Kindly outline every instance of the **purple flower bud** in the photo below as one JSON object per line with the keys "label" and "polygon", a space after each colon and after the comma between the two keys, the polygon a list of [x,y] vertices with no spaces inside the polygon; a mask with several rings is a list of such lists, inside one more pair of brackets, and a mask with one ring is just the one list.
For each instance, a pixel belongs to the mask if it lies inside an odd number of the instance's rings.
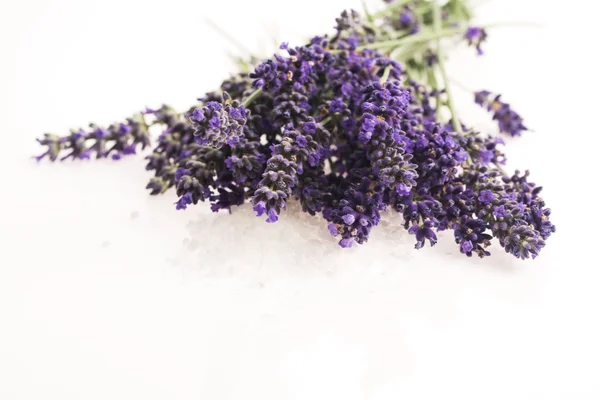
{"label": "purple flower bud", "polygon": [[347,214],[342,217],[342,218],[344,222],[348,225],[352,225],[355,221],[355,216],[352,214]]}
{"label": "purple flower bud", "polygon": [[192,118],[197,121],[200,122],[201,122],[204,120],[205,116],[205,112],[203,109],[197,108],[193,111],[192,116]]}
{"label": "purple flower bud", "polygon": [[262,216],[266,211],[266,203],[263,201],[261,201],[254,205],[253,210],[257,213],[256,216]]}
{"label": "purple flower bud", "polygon": [[296,143],[301,147],[305,147],[307,143],[306,137],[305,137],[302,135],[298,135],[296,138]]}
{"label": "purple flower bud", "polygon": [[332,113],[339,113],[343,112],[346,108],[346,106],[344,102],[339,99],[333,99],[330,103],[329,107],[329,111]]}
{"label": "purple flower bud", "polygon": [[316,125],[314,122],[305,122],[303,126],[304,131],[309,134],[314,134],[316,131],[317,126]]}
{"label": "purple flower bud", "polygon": [[467,41],[469,46],[475,46],[478,55],[484,54],[481,48],[481,44],[486,40],[487,36],[487,32],[483,28],[477,27],[468,27],[466,31],[464,36]]}
{"label": "purple flower bud", "polygon": [[493,151],[489,150],[483,150],[485,151],[480,151],[480,156],[482,164],[486,165],[490,163],[493,159],[494,155]]}
{"label": "purple flower bud", "polygon": [[331,234],[331,235],[336,236],[339,234],[337,227],[337,225],[333,223],[329,223],[331,224],[328,224],[328,229]]}
{"label": "purple flower bud", "polygon": [[268,217],[266,221],[268,223],[274,223],[278,221],[278,216],[276,211],[272,209],[267,212]]}
{"label": "purple flower bud", "polygon": [[108,137],[110,134],[110,132],[103,128],[99,127],[94,130],[94,134],[95,138],[99,140]]}
{"label": "purple flower bud", "polygon": [[483,203],[486,204],[493,202],[495,198],[494,193],[489,190],[482,190],[479,195],[478,200]]}
{"label": "purple flower bud", "polygon": [[[501,101],[501,95],[493,95],[488,91],[482,90],[474,93],[476,103],[493,113],[493,118],[498,124],[500,132],[508,134],[511,136],[520,136],[523,131],[527,131],[528,129],[524,124],[523,119],[519,114],[514,111],[508,103]],[[497,139],[496,144],[503,144],[502,139]]]}
{"label": "purple flower bud", "polygon": [[406,196],[410,194],[411,188],[405,184],[403,183],[401,183],[396,186],[396,193],[401,196]]}
{"label": "purple flower bud", "polygon": [[462,242],[461,247],[462,252],[466,254],[467,253],[471,252],[473,249],[473,245],[471,241],[466,240]]}
{"label": "purple flower bud", "polygon": [[340,246],[344,248],[351,248],[354,244],[355,242],[353,238],[344,238],[339,241]]}
{"label": "purple flower bud", "polygon": [[124,124],[120,124],[118,131],[118,134],[123,135],[125,135],[131,132],[131,127],[128,125]]}
{"label": "purple flower bud", "polygon": [[193,202],[192,194],[190,193],[186,193],[176,202],[175,202],[177,211],[178,210],[185,210],[189,204],[192,204]]}
{"label": "purple flower bud", "polygon": [[178,181],[184,176],[190,175],[191,171],[188,169],[182,168],[178,168],[176,172],[175,179],[176,182],[180,182]]}
{"label": "purple flower bud", "polygon": [[500,205],[500,206],[495,207],[493,214],[495,217],[500,218],[504,217],[506,215],[506,211],[504,205]]}

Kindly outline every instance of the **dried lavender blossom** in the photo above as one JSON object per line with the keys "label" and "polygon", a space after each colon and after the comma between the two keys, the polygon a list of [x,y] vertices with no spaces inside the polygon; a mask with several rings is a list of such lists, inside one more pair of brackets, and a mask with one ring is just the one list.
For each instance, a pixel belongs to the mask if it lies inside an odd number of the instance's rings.
{"label": "dried lavender blossom", "polygon": [[521,116],[511,109],[510,105],[501,101],[501,95],[492,95],[490,91],[483,90],[481,91],[475,92],[475,103],[485,108],[489,111],[493,112],[493,119],[497,121],[500,131],[511,136],[520,136],[522,132],[528,130],[526,126],[523,123]]}
{"label": "dried lavender blossom", "polygon": [[234,145],[244,138],[244,125],[246,124],[247,110],[236,100],[232,100],[228,93],[223,92],[223,102],[212,101],[208,102],[204,107],[195,109],[191,115],[192,125],[195,131],[196,140],[198,144],[212,147],[219,148],[226,144],[231,146]]}
{"label": "dried lavender blossom", "polygon": [[464,36],[469,46],[473,46],[476,50],[478,55],[482,55],[483,51],[481,47],[482,43],[484,43],[487,38],[487,33],[485,29],[480,27],[469,27],[466,31]]}
{"label": "dried lavender blossom", "polygon": [[143,113],[139,113],[121,123],[112,124],[107,129],[91,124],[87,130],[81,129],[71,131],[69,135],[62,137],[52,134],[45,134],[43,138],[37,140],[41,145],[47,147],[46,152],[36,157],[37,162],[47,157],[52,161],[59,159],[63,161],[69,158],[74,159],[89,159],[94,155],[98,158],[105,158],[111,156],[112,159],[117,160],[126,155],[136,154],[139,146],[142,150],[150,145],[148,126]]}
{"label": "dried lavender blossom", "polygon": [[[208,202],[215,213],[250,201],[256,214],[270,223],[276,222],[289,201],[298,200],[304,212],[324,217],[326,228],[344,248],[368,242],[372,230],[380,223],[382,211],[389,207],[402,215],[406,231],[414,236],[416,249],[437,244],[439,231],[452,230],[460,254],[487,256],[494,241],[516,258],[536,258],[556,229],[550,220],[551,211],[539,195],[542,189],[529,181],[529,172],[506,175],[501,168],[506,161],[501,138],[478,133],[457,118],[444,69],[444,56],[438,39],[451,35],[462,37],[482,55],[481,46],[488,36],[484,28],[471,26],[470,11],[465,7],[457,8],[452,1],[439,8],[435,2],[416,0],[408,2],[383,0],[390,5],[366,21],[355,11],[344,11],[336,21],[334,35],[315,36],[305,45],[293,47],[284,42],[280,48],[283,52],[259,63],[251,73],[242,72],[222,82],[220,90],[208,93],[183,114],[165,105],[104,128],[94,124],[63,137],[47,134],[37,141],[47,149],[36,160],[119,158],[150,146],[149,126],[162,128],[152,153],[146,156],[146,169],[154,174],[146,186],[152,195],[163,194],[173,187],[178,197],[174,207],[181,211],[200,202]],[[497,96],[483,90],[474,94],[476,103],[492,112],[502,132],[516,137],[526,130],[522,118]],[[441,118],[443,108],[451,114],[450,122]],[[439,85],[435,72],[438,68],[444,81]]]}

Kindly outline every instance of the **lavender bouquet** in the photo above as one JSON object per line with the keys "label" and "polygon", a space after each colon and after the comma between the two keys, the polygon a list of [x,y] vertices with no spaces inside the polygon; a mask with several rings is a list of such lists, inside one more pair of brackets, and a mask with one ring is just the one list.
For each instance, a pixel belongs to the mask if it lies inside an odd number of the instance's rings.
{"label": "lavender bouquet", "polygon": [[[451,229],[462,254],[485,257],[494,237],[507,252],[521,259],[537,256],[556,227],[549,221],[550,210],[539,196],[541,188],[528,181],[529,172],[505,173],[501,137],[478,133],[459,118],[454,105],[444,64],[446,58],[440,42],[445,38],[459,38],[482,55],[487,29],[470,25],[472,13],[465,0],[449,0],[444,6],[422,0],[392,0],[376,13],[345,11],[337,18],[334,35],[315,36],[305,45],[294,47],[284,43],[276,55],[222,82],[219,90],[208,93],[184,113],[167,106],[147,110],[105,128],[94,124],[63,137],[47,133],[38,141],[46,150],[36,160],[111,158],[116,160],[151,146],[150,127],[159,125],[162,131],[147,159],[146,169],[154,174],[146,186],[152,196],[162,194],[173,188],[177,194],[176,209],[183,210],[200,202],[210,202],[212,211],[228,210],[249,201],[257,215],[269,223],[277,222],[289,201],[298,200],[305,212],[323,217],[330,232],[343,248],[367,242],[372,228],[378,225],[383,210],[390,208],[404,215],[404,227],[415,237],[417,249],[437,241],[436,231]],[[497,96],[485,90],[474,92],[474,101],[491,112],[502,134],[518,136],[527,130],[521,117]]]}

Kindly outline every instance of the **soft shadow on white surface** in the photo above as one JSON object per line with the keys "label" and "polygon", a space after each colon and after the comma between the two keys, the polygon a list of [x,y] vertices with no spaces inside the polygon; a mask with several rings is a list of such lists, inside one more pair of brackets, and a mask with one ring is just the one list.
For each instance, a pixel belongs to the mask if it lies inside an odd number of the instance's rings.
{"label": "soft shadow on white surface", "polygon": [[326,222],[321,217],[308,215],[302,212],[298,203],[294,200],[283,213],[279,223],[266,224],[263,218],[255,216],[249,204],[232,209],[232,213],[204,214],[186,224],[190,236],[181,242],[185,248],[179,256],[173,259],[174,263],[193,265],[195,256],[199,268],[209,276],[240,278],[263,274],[282,277],[299,274],[310,276],[335,275],[353,266],[364,271],[374,268],[384,274],[386,270],[418,268],[420,260],[437,260],[444,262],[470,263],[483,268],[498,268],[506,272],[524,263],[505,255],[498,244],[494,249],[495,257],[486,260],[468,259],[458,251],[451,232],[440,232],[440,243],[432,248],[428,246],[420,251],[428,254],[418,255],[414,247],[414,236],[409,235],[404,228],[402,216],[390,210],[383,212],[381,224],[375,228],[368,243],[348,249],[339,248],[335,238],[326,230]]}

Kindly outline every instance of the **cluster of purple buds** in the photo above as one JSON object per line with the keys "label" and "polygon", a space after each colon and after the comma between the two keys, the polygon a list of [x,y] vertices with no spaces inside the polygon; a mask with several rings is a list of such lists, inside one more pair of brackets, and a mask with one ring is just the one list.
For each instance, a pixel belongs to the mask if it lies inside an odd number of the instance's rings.
{"label": "cluster of purple buds", "polygon": [[482,43],[484,43],[487,38],[487,33],[485,29],[480,27],[468,27],[466,31],[464,36],[469,46],[473,46],[476,50],[478,55],[483,55],[483,51],[481,47]]}
{"label": "cluster of purple buds", "polygon": [[408,32],[410,34],[414,34],[420,31],[420,22],[418,14],[415,12],[414,5],[408,4],[401,8],[399,14],[397,18],[393,23],[394,28],[400,31]]}
{"label": "cluster of purple buds", "polygon": [[[390,209],[403,215],[405,230],[415,238],[415,249],[436,245],[439,231],[452,230],[460,253],[485,257],[494,239],[508,253],[519,258],[536,258],[555,228],[549,219],[550,210],[539,196],[541,188],[528,181],[529,173],[508,175],[499,167],[506,162],[501,138],[480,134],[457,121],[446,87],[437,87],[434,79],[419,83],[420,75],[432,77],[434,68],[442,68],[442,53],[432,51],[428,43],[402,58],[402,63],[391,57],[404,36],[416,44],[421,27],[430,29],[434,18],[450,27],[467,22],[448,5],[441,9],[432,8],[429,2],[417,0],[409,2],[388,1],[390,13],[383,16],[380,23],[363,20],[356,11],[344,12],[336,20],[334,36],[316,36],[304,46],[292,47],[285,43],[279,48],[285,52],[259,63],[251,73],[241,73],[223,82],[220,89],[199,99],[199,103],[182,114],[165,105],[104,129],[94,125],[64,137],[47,134],[38,141],[48,149],[37,159],[85,159],[91,156],[118,158],[149,146],[149,127],[155,125],[163,128],[152,153],[146,156],[146,169],[154,174],[146,186],[154,196],[173,188],[177,195],[176,209],[183,210],[200,202],[208,202],[215,212],[250,202],[256,214],[270,224],[279,221],[290,201],[299,201],[304,212],[322,216],[326,228],[343,248],[366,243],[381,219],[383,210]],[[517,137],[525,129],[521,118],[496,96],[484,91],[474,94],[477,103],[493,112],[501,131]],[[487,37],[484,29],[470,27],[463,37],[481,53],[480,45]],[[446,106],[452,114],[452,121],[442,119],[440,110]]]}
{"label": "cluster of purple buds", "polygon": [[138,148],[144,149],[150,145],[149,127],[144,118],[144,114],[153,112],[149,110],[145,113],[139,113],[121,123],[115,123],[106,128],[90,124],[88,129],[72,130],[69,135],[62,137],[52,134],[45,134],[43,138],[37,140],[41,145],[46,147],[46,152],[34,158],[38,161],[47,158],[53,161],[70,159],[90,159],[93,155],[97,158],[105,158],[110,157],[115,160],[119,160],[122,156],[136,154]]}
{"label": "cluster of purple buds", "polygon": [[522,132],[528,130],[524,124],[521,116],[512,109],[509,104],[501,101],[501,95],[493,95],[490,91],[482,90],[474,93],[475,103],[485,108],[489,111],[493,113],[493,118],[498,124],[500,132],[508,134],[511,136],[520,136]]}
{"label": "cluster of purple buds", "polygon": [[248,113],[246,109],[240,105],[238,100],[232,101],[228,93],[224,91],[223,96],[223,102],[210,101],[203,107],[193,111],[191,117],[192,125],[195,130],[196,140],[198,144],[212,147],[219,148],[226,144],[231,146],[234,145],[244,138],[244,127]]}

